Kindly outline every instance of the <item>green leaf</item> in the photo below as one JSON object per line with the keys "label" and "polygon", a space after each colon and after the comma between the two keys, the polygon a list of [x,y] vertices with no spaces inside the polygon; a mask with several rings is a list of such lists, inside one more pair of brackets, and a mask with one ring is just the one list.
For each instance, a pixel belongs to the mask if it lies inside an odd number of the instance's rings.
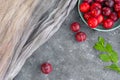
{"label": "green leaf", "polygon": [[100,54],[99,57],[103,62],[112,62],[112,65],[108,66],[105,67],[105,68],[113,70],[119,73],[120,73],[120,67],[118,65],[118,58],[119,60],[118,53],[117,52],[113,50],[112,45],[106,42],[105,41],[103,37],[99,37],[98,39],[98,43],[97,41],[94,46],[93,45],[94,49],[95,49],[101,52],[107,53],[105,54]]}
{"label": "green leaf", "polygon": [[119,58],[117,52],[113,50],[112,51],[108,53],[111,57],[112,61],[112,62],[117,63],[118,63]]}
{"label": "green leaf", "polygon": [[110,62],[111,61],[110,57],[106,54],[100,54],[99,57],[102,61],[106,62]]}
{"label": "green leaf", "polygon": [[118,72],[119,74],[120,72],[120,67],[116,64],[111,64],[110,66],[106,66],[105,68],[113,70]]}
{"label": "green leaf", "polygon": [[104,45],[105,43],[105,41],[103,37],[98,37],[98,41],[102,44],[100,45]]}
{"label": "green leaf", "polygon": [[99,51],[104,52],[105,50],[104,46],[103,46],[98,42],[94,45],[94,49],[98,50]]}
{"label": "green leaf", "polygon": [[108,43],[107,42],[106,47],[107,52],[111,52],[112,50],[112,45]]}

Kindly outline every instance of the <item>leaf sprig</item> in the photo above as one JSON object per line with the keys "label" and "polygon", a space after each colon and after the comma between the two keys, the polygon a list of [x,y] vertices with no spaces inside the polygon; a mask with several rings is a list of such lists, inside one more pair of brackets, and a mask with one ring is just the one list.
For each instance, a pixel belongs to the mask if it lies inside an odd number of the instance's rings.
{"label": "leaf sprig", "polygon": [[104,38],[103,37],[99,37],[98,40],[99,41],[95,43],[94,48],[95,49],[101,52],[103,54],[99,54],[99,58],[104,62],[111,62],[112,64],[108,66],[105,66],[105,68],[115,71],[119,73],[120,73],[120,66],[118,64],[119,59],[118,54],[114,49],[113,51],[112,45],[110,43],[106,42]]}

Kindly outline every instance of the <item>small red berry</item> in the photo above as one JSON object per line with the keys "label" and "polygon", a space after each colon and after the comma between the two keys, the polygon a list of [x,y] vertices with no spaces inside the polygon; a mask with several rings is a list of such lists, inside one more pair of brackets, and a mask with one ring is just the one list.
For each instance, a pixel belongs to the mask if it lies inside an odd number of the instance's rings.
{"label": "small red berry", "polygon": [[86,2],[84,2],[80,4],[79,8],[81,12],[88,12],[90,8],[90,5]]}
{"label": "small red berry", "polygon": [[94,0],[97,2],[101,3],[105,0]]}
{"label": "small red berry", "polygon": [[115,11],[120,11],[120,3],[116,3],[114,6]]}
{"label": "small red berry", "polygon": [[105,16],[109,16],[111,13],[111,9],[108,7],[104,7],[102,10],[103,15]]}
{"label": "small red berry", "polygon": [[79,33],[76,33],[75,37],[78,42],[82,42],[86,40],[87,36],[86,33],[82,32],[77,32]]}
{"label": "small red berry", "polygon": [[52,65],[50,63],[46,62],[42,64],[41,67],[41,71],[45,74],[50,74],[48,73],[52,72]]}
{"label": "small red berry", "polygon": [[120,3],[120,0],[114,0],[115,3]]}
{"label": "small red berry", "polygon": [[98,8],[93,8],[95,9],[91,10],[91,15],[94,17],[96,17],[101,14],[101,10]]}
{"label": "small red berry", "polygon": [[104,19],[103,15],[100,15],[97,17],[98,23],[101,23]]}
{"label": "small red berry", "polygon": [[118,16],[120,19],[120,11],[118,11]]}
{"label": "small red berry", "polygon": [[92,28],[96,28],[98,25],[98,20],[95,18],[89,18],[87,24],[88,22],[89,27]]}
{"label": "small red berry", "polygon": [[109,17],[111,19],[114,21],[117,21],[118,17],[116,12],[112,12]]}
{"label": "small red berry", "polygon": [[114,1],[112,0],[105,0],[105,5],[109,7],[113,7],[114,5]]}
{"label": "small red berry", "polygon": [[91,3],[93,1],[91,0],[84,0],[84,2]]}
{"label": "small red berry", "polygon": [[87,13],[85,13],[84,16],[85,20],[87,20],[91,17],[91,13],[89,12]]}
{"label": "small red berry", "polygon": [[108,29],[112,28],[114,23],[112,19],[105,19],[107,20],[103,21],[103,27],[106,29]]}
{"label": "small red berry", "polygon": [[101,9],[102,7],[100,3],[95,2],[95,3],[92,4],[90,8],[92,11],[94,8],[98,8]]}
{"label": "small red berry", "polygon": [[70,25],[72,26],[70,27],[73,32],[78,32],[80,29],[80,24],[78,22],[74,22]]}

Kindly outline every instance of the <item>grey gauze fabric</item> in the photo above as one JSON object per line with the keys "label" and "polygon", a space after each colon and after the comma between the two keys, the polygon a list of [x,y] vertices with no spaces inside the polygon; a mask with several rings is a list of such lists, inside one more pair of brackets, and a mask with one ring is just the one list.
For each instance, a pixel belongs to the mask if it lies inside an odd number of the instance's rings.
{"label": "grey gauze fabric", "polygon": [[39,0],[38,6],[37,6],[35,11],[34,12],[32,18],[31,16],[31,21],[28,27],[27,27],[22,35],[20,43],[18,43],[18,44],[11,63],[9,69],[8,68],[7,73],[4,78],[5,79],[0,79],[3,80],[13,80],[13,79],[19,72],[27,59],[28,58],[32,55],[34,51],[47,41],[49,39],[50,39],[53,34],[58,31],[58,30],[70,12],[74,7],[77,2],[77,0]]}
{"label": "grey gauze fabric", "polygon": [[[18,75],[14,80],[119,80],[120,78],[120,74],[117,73],[113,71],[104,69],[104,66],[111,64],[109,63],[104,63],[98,58],[98,54],[101,54],[97,51],[96,51],[92,48],[95,43],[97,40],[98,36],[103,36],[106,40],[112,44],[114,49],[118,52],[120,58],[120,29],[110,32],[104,33],[106,32],[101,32],[95,31],[89,28],[88,27],[87,25],[83,23],[79,16],[77,9],[77,5],[72,12],[71,12],[62,26],[56,34],[46,43],[34,52],[34,56],[33,54],[27,61],[22,69]],[[76,42],[74,38],[74,33],[70,31],[70,24],[75,21],[76,21],[80,23],[81,25],[81,31],[82,31],[86,32],[87,36],[87,40],[85,42],[81,43]],[[40,70],[40,64],[47,61],[50,62],[53,66],[53,72],[48,75],[43,74]]]}

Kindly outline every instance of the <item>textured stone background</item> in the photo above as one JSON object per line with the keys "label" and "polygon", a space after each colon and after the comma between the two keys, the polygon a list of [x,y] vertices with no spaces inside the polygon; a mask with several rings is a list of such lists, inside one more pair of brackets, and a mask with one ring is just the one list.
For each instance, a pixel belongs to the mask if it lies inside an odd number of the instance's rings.
{"label": "textured stone background", "polygon": [[[120,57],[120,29],[118,29],[114,31],[105,33],[103,32],[94,31],[94,30],[88,28],[81,20],[77,11],[77,5],[72,12],[70,14],[62,26],[56,34],[45,44],[36,51],[27,61],[23,67],[21,71],[18,75],[14,80],[118,80],[120,79],[120,75],[115,72],[109,70],[105,70],[102,68],[106,65],[111,64],[109,63],[104,63],[99,60],[98,56],[99,52],[96,51],[92,48],[94,44],[97,40],[98,36],[102,36],[112,44],[114,48],[119,54]],[[80,23],[81,25],[81,30],[87,33],[88,38],[87,39],[85,42],[81,43],[76,42],[74,38],[74,33],[72,33],[69,29],[70,24],[75,21],[76,21]],[[52,64],[54,69],[52,73],[47,76],[41,73],[39,65],[47,61],[48,61]]]}

